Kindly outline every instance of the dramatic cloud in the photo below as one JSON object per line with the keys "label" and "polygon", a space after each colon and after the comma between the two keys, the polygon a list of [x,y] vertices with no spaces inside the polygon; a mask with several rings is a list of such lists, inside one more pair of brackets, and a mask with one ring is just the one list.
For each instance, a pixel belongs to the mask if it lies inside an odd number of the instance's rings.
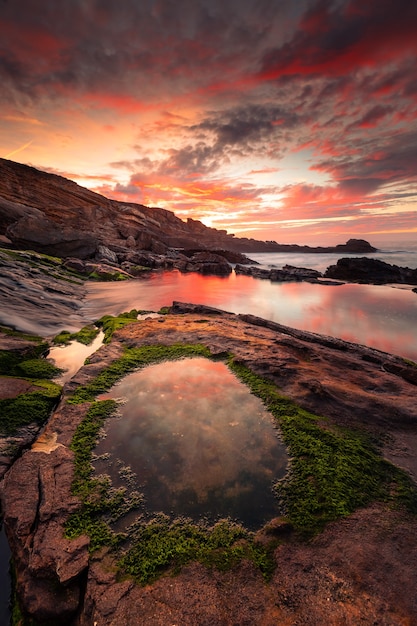
{"label": "dramatic cloud", "polygon": [[416,231],[417,187],[417,82],[415,71],[417,56],[417,4],[406,0],[281,0],[123,0],[69,0],[65,2],[25,0],[24,6],[9,0],[0,3],[0,134],[1,156],[69,174],[76,181],[112,197],[170,209],[182,217],[202,218],[205,223],[239,233],[280,241],[339,241],[347,234],[413,235]]}

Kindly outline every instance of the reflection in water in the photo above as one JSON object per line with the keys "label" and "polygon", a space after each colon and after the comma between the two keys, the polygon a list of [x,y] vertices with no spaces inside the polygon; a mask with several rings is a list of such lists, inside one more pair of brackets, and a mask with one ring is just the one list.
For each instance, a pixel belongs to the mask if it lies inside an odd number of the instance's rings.
{"label": "reflection in water", "polygon": [[304,283],[272,283],[267,280],[258,280],[248,276],[237,276],[233,273],[228,277],[203,276],[196,273],[182,274],[175,272],[152,273],[148,278],[119,283],[90,283],[83,312],[89,320],[97,319],[106,313],[116,314],[133,308],[157,310],[162,306],[169,305],[175,300],[209,305],[236,313],[250,313],[289,326],[336,337],[373,347],[412,359],[417,361],[417,295],[410,290],[384,286],[349,284],[334,286]]}
{"label": "reflection in water", "polygon": [[64,370],[63,374],[56,378],[56,382],[62,385],[73,377],[76,372],[82,367],[86,358],[95,352],[101,345],[105,334],[101,330],[91,344],[85,345],[76,341],[71,341],[68,345],[62,346],[55,346],[51,348],[48,354],[48,358],[52,360],[56,366]]}
{"label": "reflection in water", "polygon": [[230,371],[225,364],[200,358],[153,365],[127,376],[107,394],[99,398],[123,398],[125,402],[121,407],[121,417],[109,420],[105,427],[106,436],[98,445],[95,451],[97,455],[110,454],[110,459],[95,461],[97,472],[110,472],[114,486],[119,484],[121,474],[129,476],[132,470],[137,478],[137,484],[145,496],[145,508],[150,514],[162,511],[167,514],[183,515],[196,519],[203,517],[213,520],[220,517],[230,517],[240,521],[250,528],[257,528],[279,513],[272,489],[273,483],[285,474],[287,459],[284,445],[279,439],[271,417],[262,404]]}

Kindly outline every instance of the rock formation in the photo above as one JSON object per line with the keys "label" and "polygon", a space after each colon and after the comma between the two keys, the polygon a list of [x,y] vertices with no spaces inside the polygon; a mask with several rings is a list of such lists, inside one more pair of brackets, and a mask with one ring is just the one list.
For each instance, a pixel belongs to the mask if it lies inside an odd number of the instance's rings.
{"label": "rock formation", "polygon": [[417,269],[405,268],[389,264],[377,259],[371,259],[366,257],[354,258],[342,258],[338,260],[336,265],[332,265],[328,267],[324,275],[325,277],[362,283],[377,284],[397,283],[413,285],[417,285]]}
{"label": "rock formation", "polygon": [[316,283],[323,276],[321,272],[312,269],[295,267],[290,265],[284,265],[282,269],[275,268],[267,269],[254,266],[243,266],[238,263],[235,267],[235,273],[247,275],[261,279],[268,279],[274,282],[311,282]]}
{"label": "rock formation", "polygon": [[416,581],[417,559],[415,517],[382,503],[374,503],[331,525],[310,543],[280,539],[274,552],[277,567],[268,585],[254,566],[245,561],[230,572],[212,571],[197,563],[186,566],[176,578],[168,576],[143,588],[129,580],[117,581],[111,555],[104,552],[93,557],[88,554],[89,538],[82,536],[72,542],[64,538],[64,526],[70,512],[76,510],[79,502],[71,494],[73,452],[69,448],[74,431],[90,404],[67,405],[67,396],[80,385],[86,384],[123,352],[125,348],[150,344],[203,343],[218,357],[232,351],[240,363],[276,384],[285,396],[295,399],[301,406],[322,416],[323,430],[359,429],[376,440],[383,435],[384,457],[405,468],[416,481],[417,471],[414,449],[416,434],[415,367],[395,356],[340,340],[299,331],[251,316],[230,314],[202,305],[190,305],[174,302],[170,314],[162,319],[148,319],[119,330],[110,344],[101,348],[66,387],[63,399],[38,441],[17,460],[6,476],[1,489],[4,523],[15,560],[18,588],[25,610],[42,624],[55,619],[72,626],[85,626],[93,624],[128,626],[138,620],[151,626],[162,624],[261,624],[295,623],[315,625],[364,622],[398,625],[417,621]]}
{"label": "rock formation", "polygon": [[375,250],[367,241],[352,239],[345,244],[332,247],[316,247],[278,244],[237,237],[222,230],[207,227],[198,220],[188,219],[185,223],[169,211],[159,208],[151,208],[138,204],[114,201],[88,190],[65,178],[0,158],[0,238],[18,248],[29,248],[39,252],[64,257],[92,258],[98,253],[100,246],[104,246],[115,254],[119,263],[129,260],[127,256],[129,252],[145,251],[152,254],[163,255],[170,249],[185,249],[238,252],[299,252],[324,253],[328,252],[367,253]]}

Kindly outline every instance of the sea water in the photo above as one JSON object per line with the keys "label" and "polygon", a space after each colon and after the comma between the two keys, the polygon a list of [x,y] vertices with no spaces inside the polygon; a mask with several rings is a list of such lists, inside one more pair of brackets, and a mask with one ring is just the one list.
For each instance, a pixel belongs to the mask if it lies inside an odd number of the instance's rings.
{"label": "sea water", "polygon": [[249,253],[249,258],[257,262],[263,267],[274,267],[281,268],[285,265],[289,265],[314,269],[323,272],[331,265],[336,264],[338,259],[345,257],[364,257],[378,259],[392,265],[413,269],[417,269],[417,240],[404,242],[400,245],[389,247],[384,247],[378,248],[377,252],[367,253],[309,253],[298,252],[294,253]]}
{"label": "sea water", "polygon": [[150,273],[147,278],[115,283],[88,283],[82,311],[87,321],[96,320],[106,313],[113,315],[136,308],[157,311],[163,306],[169,306],[175,301],[204,304],[231,312],[251,314],[294,328],[335,337],[372,347],[417,361],[417,294],[406,288],[395,288],[391,286],[350,284],[336,285],[327,285],[293,282],[278,283],[233,273],[226,277],[204,276],[196,273],[182,274],[178,271]]}

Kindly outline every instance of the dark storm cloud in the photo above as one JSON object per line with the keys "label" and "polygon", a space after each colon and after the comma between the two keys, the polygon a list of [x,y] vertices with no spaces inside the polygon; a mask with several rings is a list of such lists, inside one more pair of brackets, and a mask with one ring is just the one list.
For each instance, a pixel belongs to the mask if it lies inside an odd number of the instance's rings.
{"label": "dark storm cloud", "polygon": [[211,115],[197,125],[191,126],[189,130],[202,139],[195,144],[190,144],[178,149],[171,149],[169,158],[159,165],[159,171],[175,172],[180,175],[197,174],[201,175],[210,173],[219,169],[222,164],[237,156],[259,155],[269,150],[270,142],[276,141],[284,129],[294,129],[299,123],[298,116],[280,107],[255,105],[226,111]]}
{"label": "dark storm cloud", "polygon": [[280,24],[280,14],[287,27],[292,14],[291,3],[284,2],[278,5],[268,0],[246,0],[238,3],[231,0],[183,0],[180,4],[173,0],[125,0],[121,3],[110,0],[66,0],[66,2],[27,0],[24,12],[18,1],[0,7],[0,33],[4,48],[0,68],[0,77],[7,80],[7,86],[16,90],[30,89],[33,96],[60,94],[60,89],[99,90],[135,94],[143,98],[151,98],[162,94],[166,97],[167,86],[173,93],[180,93],[186,88],[203,86],[220,78],[239,75],[243,69],[253,72],[259,55],[268,41],[272,40],[280,29],[270,24]]}
{"label": "dark storm cloud", "polygon": [[417,3],[409,0],[370,0],[365,3],[361,0],[347,0],[339,3],[332,0],[318,0],[308,10],[301,21],[297,32],[289,42],[266,53],[263,60],[261,74],[271,78],[287,74],[311,74],[320,72],[336,75],[342,75],[363,65],[374,63],[376,59],[385,60],[395,59],[400,53],[409,54],[417,50],[417,39],[415,35],[415,25],[417,21]]}
{"label": "dark storm cloud", "polygon": [[216,137],[216,144],[223,146],[232,146],[236,145],[243,146],[247,146],[254,142],[258,142],[267,139],[277,125],[281,125],[287,128],[293,128],[299,123],[298,116],[282,107],[278,107],[261,105],[251,105],[253,106],[244,107],[228,112],[222,113],[202,121],[199,125],[194,127],[196,130],[211,131]]}
{"label": "dark storm cloud", "polygon": [[414,130],[408,133],[395,134],[391,139],[387,140],[383,147],[376,146],[374,151],[369,150],[360,157],[353,158],[347,157],[324,161],[315,166],[319,170],[329,172],[340,187],[357,193],[368,194],[387,184],[397,181],[407,181],[417,186],[417,171],[415,165],[417,161],[417,131]]}
{"label": "dark storm cloud", "polygon": [[362,118],[352,125],[366,128],[374,126],[394,110],[392,106],[375,105],[361,117]]}

